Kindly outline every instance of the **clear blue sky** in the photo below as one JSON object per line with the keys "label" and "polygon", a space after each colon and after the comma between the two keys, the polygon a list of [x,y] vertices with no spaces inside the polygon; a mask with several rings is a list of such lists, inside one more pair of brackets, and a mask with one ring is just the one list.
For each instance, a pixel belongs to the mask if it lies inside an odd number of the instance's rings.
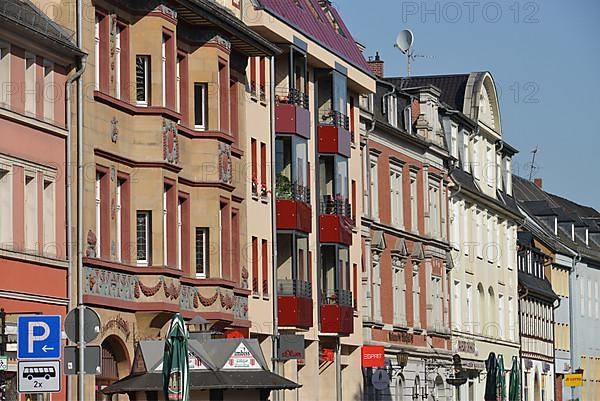
{"label": "clear blue sky", "polygon": [[515,159],[515,174],[528,177],[532,149],[539,148],[535,164],[538,168],[534,175],[543,178],[545,190],[600,210],[600,64],[600,1],[596,0],[483,1],[461,1],[332,0],[356,40],[368,47],[364,55],[374,55],[378,50],[385,62],[386,76],[406,75],[406,58],[392,46],[397,33],[403,29],[411,29],[415,36],[414,48],[417,53],[435,57],[427,59],[417,59],[412,65],[412,75],[459,73],[487,70],[492,72],[501,97],[501,114],[504,138],[521,152]]}

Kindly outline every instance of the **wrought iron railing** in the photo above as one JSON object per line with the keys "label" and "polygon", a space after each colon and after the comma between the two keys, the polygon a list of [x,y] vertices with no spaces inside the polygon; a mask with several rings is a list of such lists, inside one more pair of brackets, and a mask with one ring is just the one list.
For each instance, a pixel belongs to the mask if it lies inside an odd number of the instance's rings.
{"label": "wrought iron railing", "polygon": [[322,200],[320,204],[320,215],[338,215],[346,217],[352,219],[352,210],[350,202],[347,199],[338,197],[334,198],[330,195],[324,195]]}
{"label": "wrought iron railing", "polygon": [[296,105],[305,109],[309,109],[309,96],[301,91],[293,88],[290,89],[286,88],[281,89],[277,89],[276,99],[277,103],[286,104],[292,104]]}
{"label": "wrought iron railing", "polygon": [[340,112],[333,110],[319,110],[319,125],[331,125],[349,130],[350,125],[349,121],[349,117]]}
{"label": "wrought iron railing", "polygon": [[352,299],[353,295],[351,291],[346,290],[342,289],[325,289],[322,293],[322,304],[352,306],[353,306]]}
{"label": "wrought iron railing", "polygon": [[312,298],[312,286],[310,282],[298,280],[280,279],[278,282],[278,296],[295,296],[299,297]]}

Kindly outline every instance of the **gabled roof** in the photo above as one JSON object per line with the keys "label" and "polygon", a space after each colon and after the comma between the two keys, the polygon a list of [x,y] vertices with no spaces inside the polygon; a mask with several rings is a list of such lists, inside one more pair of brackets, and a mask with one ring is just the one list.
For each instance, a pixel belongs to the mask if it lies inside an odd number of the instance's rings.
{"label": "gabled roof", "polygon": [[18,33],[25,33],[32,34],[39,40],[55,49],[59,48],[71,55],[80,55],[84,53],[77,48],[73,40],[73,34],[52,20],[29,0],[0,0],[0,23],[4,27],[15,31]]}
{"label": "gabled roof", "polygon": [[[330,1],[324,0],[255,0],[261,7],[294,27],[304,34],[368,75],[373,75],[363,55],[341,17]],[[338,25],[340,33],[334,28],[323,10],[322,6],[328,9]]]}
{"label": "gabled roof", "polygon": [[533,295],[536,295],[545,299],[550,303],[559,298],[553,290],[551,284],[547,278],[542,279],[533,275],[528,274],[522,271],[518,271],[518,277],[519,285],[525,288],[530,293]]}

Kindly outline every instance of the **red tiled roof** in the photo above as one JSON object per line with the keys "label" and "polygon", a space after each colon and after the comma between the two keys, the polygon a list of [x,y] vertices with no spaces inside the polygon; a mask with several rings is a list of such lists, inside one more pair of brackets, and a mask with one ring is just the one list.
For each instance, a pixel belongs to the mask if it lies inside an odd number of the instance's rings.
{"label": "red tiled roof", "polygon": [[[300,31],[332,52],[336,54],[355,67],[370,75],[373,75],[362,53],[356,44],[354,39],[337,11],[333,6],[329,6],[333,16],[343,34],[338,33],[329,22],[327,17],[319,4],[319,0],[258,0],[261,5],[270,12],[292,25]],[[320,18],[317,18],[310,9],[311,6]]]}

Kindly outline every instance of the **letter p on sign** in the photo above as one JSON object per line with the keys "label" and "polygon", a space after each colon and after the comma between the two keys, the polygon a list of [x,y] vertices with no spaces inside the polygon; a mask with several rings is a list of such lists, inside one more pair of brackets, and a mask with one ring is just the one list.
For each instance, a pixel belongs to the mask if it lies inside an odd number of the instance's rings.
{"label": "letter p on sign", "polygon": [[[50,333],[50,328],[48,324],[44,322],[39,322],[31,321],[27,323],[29,327],[28,330],[30,334],[28,340],[28,352],[33,354],[34,350],[34,343],[38,341],[44,341],[49,337]],[[36,332],[35,328],[37,327],[42,328],[41,334],[37,335],[33,334]],[[41,332],[38,329],[37,332]]]}
{"label": "letter p on sign", "polygon": [[56,360],[61,358],[61,334],[62,330],[61,321],[61,316],[55,315],[50,316],[38,315],[33,316],[19,316],[18,321],[17,354],[18,359],[41,360],[51,359]]}

